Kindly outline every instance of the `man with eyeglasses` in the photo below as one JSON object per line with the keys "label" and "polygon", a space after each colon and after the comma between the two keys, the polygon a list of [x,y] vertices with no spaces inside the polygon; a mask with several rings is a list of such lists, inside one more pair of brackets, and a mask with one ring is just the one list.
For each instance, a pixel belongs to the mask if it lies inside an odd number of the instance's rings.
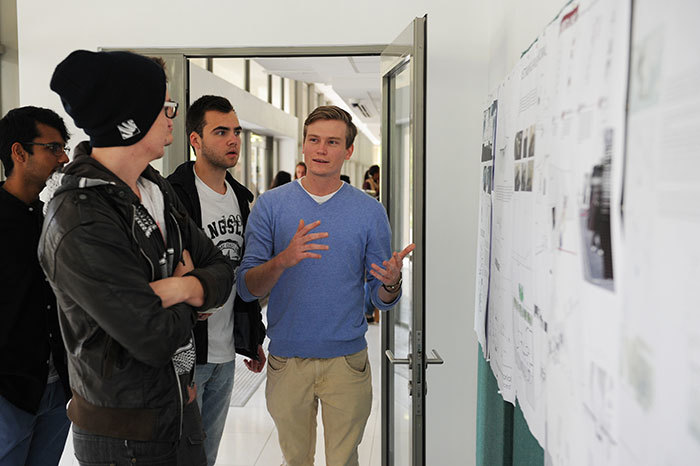
{"label": "man with eyeglasses", "polygon": [[[237,270],[243,257],[244,245],[243,237],[253,195],[248,189],[234,179],[227,169],[237,165],[241,148],[241,125],[231,104],[225,97],[206,95],[196,100],[188,109],[186,125],[190,143],[196,153],[196,161],[182,163],[168,179],[193,219],[231,262],[233,269]],[[197,399],[206,435],[205,446],[208,465],[214,466],[230,402],[234,379],[236,352],[252,359],[244,361],[248,369],[257,373],[263,369],[266,358],[261,345],[265,337],[265,329],[258,300],[247,303],[237,296],[235,282],[229,298],[223,306],[202,314],[195,328],[197,359],[196,375]]]}
{"label": "man with eyeglasses", "polygon": [[202,445],[203,435],[192,382],[195,356],[192,334],[198,311],[222,305],[229,296],[234,275],[228,262],[190,218],[171,187],[148,163],[164,156],[164,147],[172,142],[173,119],[177,113],[177,104],[169,99],[164,70],[148,58],[127,52],[92,52],[74,51],[56,67],[50,83],[75,123],[90,136],[90,153],[77,154],[63,172],[55,176],[39,247],[39,259],[58,298],[61,326],[67,350],[73,397],[66,412],[73,423],[74,452],[80,464],[207,464]]}
{"label": "man with eyeglasses", "polygon": [[0,328],[0,465],[57,465],[62,454],[70,423],[66,415],[65,403],[70,397],[65,352],[59,329],[55,297],[39,264],[36,253],[43,219],[39,194],[51,174],[68,161],[65,144],[69,136],[63,121],[53,110],[34,107],[22,107],[10,111],[0,122],[0,157],[8,179],[0,184],[0,241],[5,247],[0,257],[0,309],[3,313]]}

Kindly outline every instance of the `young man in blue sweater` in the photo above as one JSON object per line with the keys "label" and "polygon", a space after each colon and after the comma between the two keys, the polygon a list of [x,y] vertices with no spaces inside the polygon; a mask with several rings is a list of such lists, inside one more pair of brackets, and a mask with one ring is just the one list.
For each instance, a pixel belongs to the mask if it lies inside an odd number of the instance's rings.
{"label": "young man in blue sweater", "polygon": [[314,464],[317,408],[320,399],[324,427],[326,459],[328,465],[358,465],[357,451],[371,408],[371,378],[365,335],[367,324],[363,314],[364,280],[367,275],[372,300],[379,309],[388,310],[396,304],[401,294],[401,271],[403,258],[414,249],[413,243],[397,254],[391,252],[389,223],[384,208],[377,201],[339,179],[343,163],[351,157],[357,130],[348,113],[336,106],[323,106],[314,110],[305,121],[303,151],[307,169],[306,177],[267,192],[259,198],[249,217],[244,260],[240,267],[238,294],[248,302],[270,293],[268,308],[268,335],[270,339],[266,395],[268,409],[278,429],[280,444],[286,463],[291,466]]}

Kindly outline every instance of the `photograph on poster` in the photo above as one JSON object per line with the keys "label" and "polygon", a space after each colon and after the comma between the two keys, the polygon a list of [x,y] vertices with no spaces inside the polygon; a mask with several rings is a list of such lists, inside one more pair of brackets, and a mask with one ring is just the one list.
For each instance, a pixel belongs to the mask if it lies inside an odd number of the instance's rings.
{"label": "photograph on poster", "polygon": [[528,161],[523,161],[519,162],[514,165],[514,191],[519,192],[532,192],[534,171],[534,160],[530,160]]}
{"label": "photograph on poster", "polygon": [[524,191],[532,192],[533,181],[534,165],[534,161],[530,159],[527,163],[526,175],[525,178],[524,187]]}
{"label": "photograph on poster", "polygon": [[610,211],[611,191],[611,173],[613,132],[612,128],[606,128],[604,132],[604,154],[600,160],[585,177],[586,183],[584,201],[580,213],[582,237],[583,242],[582,255],[584,274],[588,282],[614,291]]}
{"label": "photograph on poster", "polygon": [[522,139],[523,135],[523,131],[518,131],[515,136],[514,141],[514,159],[516,160],[520,160],[522,156],[522,145],[523,141]]}
{"label": "photograph on poster", "polygon": [[519,160],[534,157],[535,151],[535,125],[533,124],[527,128],[519,131],[515,134],[514,143],[514,160]]}
{"label": "photograph on poster", "polygon": [[481,161],[486,162],[493,159],[493,152],[494,138],[497,110],[497,103],[495,101],[489,108],[484,111],[484,117],[482,131],[482,148]]}
{"label": "photograph on poster", "polygon": [[490,194],[492,189],[492,166],[488,165],[483,167],[482,182],[482,190],[486,193]]}
{"label": "photograph on poster", "polygon": [[521,151],[522,153],[522,158],[526,158],[527,156],[527,152],[529,141],[529,135],[527,129],[526,129],[522,131],[523,133],[523,142]]}
{"label": "photograph on poster", "polygon": [[527,153],[527,157],[534,157],[535,149],[535,125],[531,125],[528,130],[529,136],[529,143]]}

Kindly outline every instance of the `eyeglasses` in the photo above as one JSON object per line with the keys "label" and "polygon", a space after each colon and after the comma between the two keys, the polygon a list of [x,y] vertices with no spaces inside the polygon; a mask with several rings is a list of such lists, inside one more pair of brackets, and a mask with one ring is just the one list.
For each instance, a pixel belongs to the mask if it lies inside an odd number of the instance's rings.
{"label": "eyeglasses", "polygon": [[67,154],[71,151],[69,146],[54,142],[50,143],[26,142],[23,143],[23,145],[32,145],[46,147],[55,157],[59,157],[64,154]]}
{"label": "eyeglasses", "polygon": [[177,102],[171,101],[165,101],[164,106],[165,116],[170,119],[174,119],[176,117],[179,104]]}

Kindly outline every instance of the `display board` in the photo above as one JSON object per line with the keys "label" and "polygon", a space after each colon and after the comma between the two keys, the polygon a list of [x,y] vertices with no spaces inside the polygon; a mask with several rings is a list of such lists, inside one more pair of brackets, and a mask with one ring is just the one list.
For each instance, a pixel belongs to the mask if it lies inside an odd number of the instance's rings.
{"label": "display board", "polygon": [[531,46],[485,104],[480,169],[482,180],[474,328],[504,400],[519,403],[530,430],[544,449],[547,464],[700,464],[700,313],[690,294],[700,279],[700,145],[700,55],[693,51],[699,35],[692,23],[700,17],[700,3],[676,0],[660,3],[649,0],[582,0],[568,3]]}

